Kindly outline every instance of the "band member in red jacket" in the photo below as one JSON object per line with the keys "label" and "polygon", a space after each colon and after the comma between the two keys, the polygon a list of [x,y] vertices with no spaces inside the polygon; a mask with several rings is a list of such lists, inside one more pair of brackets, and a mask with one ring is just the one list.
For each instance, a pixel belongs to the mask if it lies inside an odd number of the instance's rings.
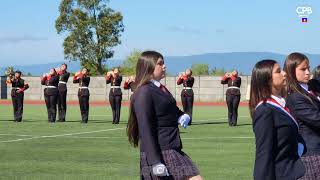
{"label": "band member in red jacket", "polygon": [[58,122],[65,122],[65,119],[67,107],[66,98],[67,100],[67,83],[71,73],[67,72],[67,64],[63,63],[59,69],[59,71],[57,72],[59,76],[59,82],[58,86],[59,94],[58,102],[59,118]]}
{"label": "band member in red jacket", "polygon": [[59,77],[55,69],[53,67],[48,74],[44,74],[41,79],[41,84],[44,85],[45,85],[44,93],[45,101],[47,109],[48,115],[48,122],[54,123],[56,120],[57,105],[58,95],[58,89]]}
{"label": "band member in red jacket", "polygon": [[183,84],[183,89],[181,92],[181,99],[183,107],[184,112],[188,114],[190,114],[189,115],[191,119],[189,123],[190,126],[192,122],[193,103],[194,99],[194,93],[192,89],[194,82],[194,77],[192,77],[192,73],[191,69],[186,69],[186,71],[180,74],[177,81],[177,85]]}
{"label": "band member in red jacket", "polygon": [[14,117],[14,122],[21,122],[22,120],[23,110],[24,92],[25,90],[29,88],[29,86],[25,81],[25,80],[21,78],[21,71],[17,71],[14,73],[9,73],[7,79],[6,83],[12,85],[11,95],[13,107]]}
{"label": "band member in red jacket", "polygon": [[241,79],[238,75],[237,69],[232,72],[231,73],[227,73],[222,77],[221,84],[227,84],[228,86],[226,93],[226,100],[228,108],[228,116],[229,126],[236,126],[237,124],[238,112],[238,108],[240,100],[241,95],[240,93]]}
{"label": "band member in red jacket", "polygon": [[113,115],[113,124],[119,124],[120,119],[121,105],[122,97],[121,84],[122,80],[122,76],[121,76],[118,68],[116,68],[112,71],[109,71],[106,76],[106,84],[111,84],[111,86],[109,94],[109,101],[112,109]]}
{"label": "band member in red jacket", "polygon": [[130,88],[131,92],[133,92],[133,87],[134,89],[133,84],[135,80],[135,77],[134,76],[130,76],[125,82],[123,87],[124,87],[125,90],[129,90]]}
{"label": "band member in red jacket", "polygon": [[90,95],[88,87],[89,87],[90,82],[90,78],[88,70],[85,68],[84,67],[81,71],[76,73],[73,79],[73,83],[78,83],[79,85],[78,96],[82,120],[81,123],[86,123],[88,122],[89,110],[89,97]]}

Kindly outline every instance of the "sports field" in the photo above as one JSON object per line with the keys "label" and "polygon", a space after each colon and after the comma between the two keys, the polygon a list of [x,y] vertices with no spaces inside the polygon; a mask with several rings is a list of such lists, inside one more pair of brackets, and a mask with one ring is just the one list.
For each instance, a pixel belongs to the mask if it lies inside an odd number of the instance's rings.
{"label": "sports field", "polygon": [[[13,179],[25,180],[42,179],[55,179],[60,180],[67,179],[78,180],[87,179],[98,180],[102,179],[119,180],[139,179],[139,149],[132,148],[128,143],[125,130],[128,116],[128,107],[122,107],[121,119],[120,124],[113,126],[110,107],[90,106],[89,124],[80,124],[80,114],[78,106],[68,106],[67,117],[67,122],[50,124],[47,122],[45,105],[25,105],[23,123],[16,123],[12,121],[12,105],[0,105],[0,179],[8,180]],[[237,127],[229,127],[226,118],[227,107],[199,107],[194,107],[194,125],[185,129],[180,129],[184,150],[193,160],[197,165],[203,177],[208,180],[247,180],[252,179],[252,172],[254,157],[254,141],[251,123],[247,107],[239,107],[239,118]]]}

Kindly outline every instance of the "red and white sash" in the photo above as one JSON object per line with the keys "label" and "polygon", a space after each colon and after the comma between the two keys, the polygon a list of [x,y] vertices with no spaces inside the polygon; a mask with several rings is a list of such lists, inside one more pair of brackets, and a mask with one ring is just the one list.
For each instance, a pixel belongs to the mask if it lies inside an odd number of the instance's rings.
{"label": "red and white sash", "polygon": [[[299,129],[299,127],[298,122],[296,120],[290,113],[288,108],[286,106],[285,108],[280,105],[277,101],[272,98],[268,99],[267,99],[266,103],[267,103],[273,106],[287,114],[295,124]],[[263,101],[262,101],[260,102],[259,102],[255,109],[257,109],[262,103],[263,105]]]}

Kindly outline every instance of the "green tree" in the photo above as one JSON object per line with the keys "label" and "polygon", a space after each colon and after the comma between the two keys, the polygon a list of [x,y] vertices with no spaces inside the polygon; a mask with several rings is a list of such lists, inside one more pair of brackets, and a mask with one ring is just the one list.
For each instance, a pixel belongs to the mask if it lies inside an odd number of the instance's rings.
{"label": "green tree", "polygon": [[8,76],[11,74],[11,75],[14,74],[15,71],[13,66],[8,66],[5,70],[5,75]]}
{"label": "green tree", "polygon": [[201,75],[209,75],[209,65],[207,64],[193,64],[191,68],[192,72],[192,74],[196,76]]}
{"label": "green tree", "polygon": [[123,18],[120,12],[116,12],[107,6],[109,0],[62,0],[59,7],[60,16],[56,19],[55,26],[58,34],[66,32],[67,34],[64,40],[63,46],[64,48],[64,54],[66,59],[81,62],[81,66],[89,69],[91,74],[103,74],[106,70],[105,63],[109,58],[113,57],[114,51],[111,49],[121,43],[120,38],[121,33],[124,31],[124,26],[122,22]]}
{"label": "green tree", "polygon": [[227,72],[223,69],[225,68],[219,69],[215,67],[214,67],[211,72],[210,75],[217,76],[222,76]]}
{"label": "green tree", "polygon": [[121,68],[121,73],[124,75],[134,75],[136,70],[136,65],[139,58],[142,52],[143,51],[137,50],[136,49],[131,52],[131,53],[126,59],[123,63],[120,68]]}

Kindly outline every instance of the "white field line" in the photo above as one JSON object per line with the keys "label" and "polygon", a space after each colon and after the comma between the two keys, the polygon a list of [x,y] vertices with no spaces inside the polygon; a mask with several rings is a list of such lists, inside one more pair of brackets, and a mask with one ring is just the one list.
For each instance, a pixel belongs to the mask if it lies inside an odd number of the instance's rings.
{"label": "white field line", "polygon": [[32,135],[28,135],[14,134],[0,134],[0,136],[24,136],[28,137],[29,136],[34,136]]}
{"label": "white field line", "polygon": [[195,140],[210,139],[254,139],[254,137],[248,136],[240,136],[230,137],[224,136],[226,137],[207,137],[191,138],[180,138],[183,140]]}
{"label": "white field line", "polygon": [[[194,122],[206,122],[213,121],[213,122],[217,120],[227,120],[229,119],[225,116],[223,117],[215,118],[204,120],[194,120]],[[249,116],[238,116],[238,121],[239,119],[240,118],[249,118]]]}
{"label": "white field line", "polygon": [[[187,138],[180,138],[183,140],[195,140],[212,139],[254,139],[254,137],[246,136],[237,136],[231,137],[233,136],[227,137],[229,136],[226,136],[222,137],[203,137],[195,138],[191,138],[185,137]],[[102,136],[94,137],[78,136],[73,136],[71,137],[66,137],[69,138],[74,138],[78,139],[76,138],[83,139],[126,139],[126,137],[110,137]]]}
{"label": "white field line", "polygon": [[103,132],[110,131],[126,129],[125,127],[123,128],[119,128],[109,129],[93,131],[85,132],[74,133],[62,134],[56,135],[40,136],[36,136],[28,138],[15,139],[15,140],[0,141],[0,143],[5,143],[21,141],[29,140],[34,139],[47,138],[51,138],[67,136],[78,135],[83,134],[87,134],[99,132]]}

